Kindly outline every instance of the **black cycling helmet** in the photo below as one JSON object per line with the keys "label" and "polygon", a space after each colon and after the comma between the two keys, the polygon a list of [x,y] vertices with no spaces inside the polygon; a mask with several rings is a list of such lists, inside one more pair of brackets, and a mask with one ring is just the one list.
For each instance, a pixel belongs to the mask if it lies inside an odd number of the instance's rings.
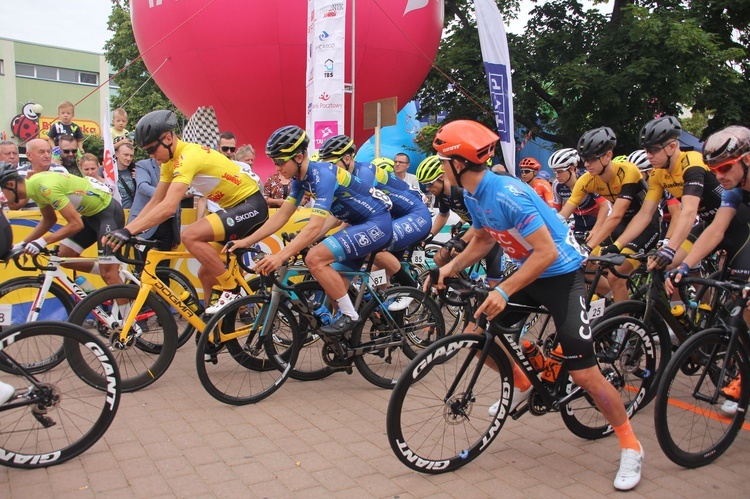
{"label": "black cycling helmet", "polygon": [[267,142],[265,150],[267,156],[272,159],[279,158],[290,158],[300,152],[306,152],[309,143],[309,139],[306,133],[302,128],[292,125],[279,128],[272,133]]}
{"label": "black cycling helmet", "polygon": [[8,182],[12,180],[16,180],[22,177],[18,172],[16,167],[11,164],[6,162],[0,161],[0,187],[5,187]]}
{"label": "black cycling helmet", "polygon": [[678,138],[681,134],[682,130],[682,126],[677,118],[670,116],[664,116],[650,121],[641,129],[639,136],[640,147],[643,148],[664,144],[670,140]]}
{"label": "black cycling helmet", "polygon": [[167,110],[156,110],[145,115],[137,122],[135,133],[135,142],[139,147],[143,147],[156,141],[166,132],[172,131],[177,128],[178,122],[177,116],[173,111]]}
{"label": "black cycling helmet", "polygon": [[356,151],[356,147],[352,139],[346,135],[337,135],[330,138],[324,142],[321,148],[318,152],[321,161],[330,162],[334,163],[347,154],[354,154]]}
{"label": "black cycling helmet", "polygon": [[614,148],[617,144],[617,140],[615,135],[611,128],[607,127],[600,127],[588,131],[582,135],[578,143],[577,148],[578,152],[581,157],[596,155],[601,155]]}

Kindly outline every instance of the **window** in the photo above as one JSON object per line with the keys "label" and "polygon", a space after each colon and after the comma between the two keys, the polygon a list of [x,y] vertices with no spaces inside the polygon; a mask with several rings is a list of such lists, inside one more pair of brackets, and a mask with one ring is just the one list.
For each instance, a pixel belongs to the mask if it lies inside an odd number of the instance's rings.
{"label": "window", "polygon": [[93,85],[98,85],[98,73],[81,71],[70,69],[20,63],[16,63],[16,75],[22,77],[32,78],[78,84]]}

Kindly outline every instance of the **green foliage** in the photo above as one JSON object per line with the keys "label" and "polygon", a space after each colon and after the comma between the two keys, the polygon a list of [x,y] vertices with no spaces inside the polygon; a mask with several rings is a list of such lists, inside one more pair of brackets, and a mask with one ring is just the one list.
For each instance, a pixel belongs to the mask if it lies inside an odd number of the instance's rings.
{"label": "green foliage", "polygon": [[[114,81],[119,87],[118,95],[111,98],[111,110],[122,106],[128,113],[128,130],[134,130],[136,124],[141,117],[151,111],[159,109],[173,109],[183,121],[184,118],[154,82],[140,56],[133,33],[128,0],[113,0],[112,11],[108,20],[108,28],[115,34],[105,44],[105,57],[107,61],[117,71],[123,70],[115,76]],[[136,151],[137,159],[142,159]]]}
{"label": "green foliage", "polygon": [[708,126],[709,117],[714,114],[712,111],[706,113],[699,111],[694,111],[690,117],[685,117],[680,120],[684,130],[698,137],[702,137]]}
{"label": "green foliage", "polygon": [[435,154],[432,144],[435,136],[440,126],[432,124],[422,127],[416,135],[414,142],[415,145],[420,152],[429,156]]}
{"label": "green foliage", "polygon": [[100,135],[92,134],[86,134],[83,139],[83,147],[86,153],[90,153],[95,155],[99,159],[100,163],[102,162],[104,149],[103,144],[103,140]]}

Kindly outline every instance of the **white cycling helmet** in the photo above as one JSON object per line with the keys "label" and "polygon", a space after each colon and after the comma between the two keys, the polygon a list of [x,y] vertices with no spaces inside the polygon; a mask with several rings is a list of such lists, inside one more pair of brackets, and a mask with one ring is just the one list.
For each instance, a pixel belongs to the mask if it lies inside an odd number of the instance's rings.
{"label": "white cycling helmet", "polygon": [[579,165],[580,159],[578,152],[572,148],[564,148],[554,152],[548,161],[549,167],[553,170],[567,169]]}
{"label": "white cycling helmet", "polygon": [[627,157],[627,161],[636,165],[641,172],[647,172],[653,169],[652,165],[647,158],[647,155],[644,149],[640,149],[633,152]]}

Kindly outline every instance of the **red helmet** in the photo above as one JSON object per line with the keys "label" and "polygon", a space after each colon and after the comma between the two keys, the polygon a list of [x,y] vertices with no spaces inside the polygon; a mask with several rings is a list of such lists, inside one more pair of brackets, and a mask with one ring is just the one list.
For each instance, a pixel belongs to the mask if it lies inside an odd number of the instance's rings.
{"label": "red helmet", "polygon": [[494,153],[494,148],[500,137],[486,127],[478,122],[467,120],[456,120],[442,126],[438,131],[433,142],[433,147],[442,157],[459,157],[475,164],[484,164]]}
{"label": "red helmet", "polygon": [[538,172],[541,168],[541,164],[537,160],[533,158],[525,158],[520,161],[519,166],[520,169],[531,169]]}

